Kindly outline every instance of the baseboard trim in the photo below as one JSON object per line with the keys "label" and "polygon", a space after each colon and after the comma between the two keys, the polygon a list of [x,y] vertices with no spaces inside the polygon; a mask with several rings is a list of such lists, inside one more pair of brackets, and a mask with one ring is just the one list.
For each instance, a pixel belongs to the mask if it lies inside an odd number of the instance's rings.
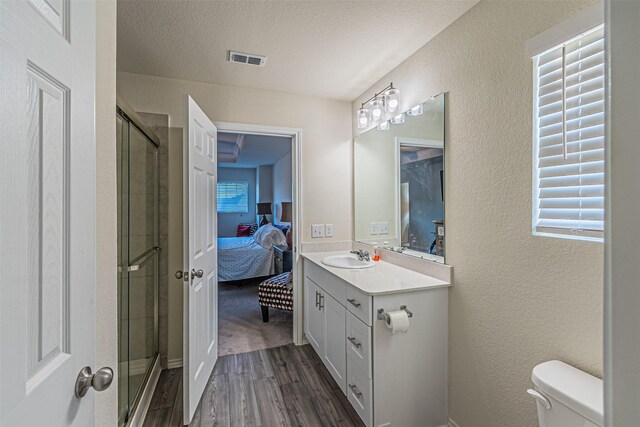
{"label": "baseboard trim", "polygon": [[449,417],[448,426],[449,427],[460,427],[457,423],[450,418]]}
{"label": "baseboard trim", "polygon": [[177,358],[175,359],[168,359],[167,364],[167,369],[172,369],[179,368],[183,367],[183,359],[181,358]]}
{"label": "baseboard trim", "polygon": [[141,427],[144,423],[152,398],[154,392],[161,373],[160,362],[159,357],[156,357],[152,370],[139,401],[134,411],[127,424],[127,427]]}

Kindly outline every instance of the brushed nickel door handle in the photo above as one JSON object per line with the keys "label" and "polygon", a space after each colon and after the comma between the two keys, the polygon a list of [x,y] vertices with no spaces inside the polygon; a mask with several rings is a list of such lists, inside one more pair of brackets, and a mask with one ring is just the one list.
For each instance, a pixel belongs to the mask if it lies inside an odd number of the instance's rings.
{"label": "brushed nickel door handle", "polygon": [[183,270],[177,270],[175,273],[175,278],[178,279],[183,279],[185,283],[189,281],[189,274],[186,272],[181,271]]}
{"label": "brushed nickel door handle", "polygon": [[113,380],[113,370],[107,366],[100,369],[94,374],[89,366],[86,367],[82,368],[76,379],[75,388],[75,395],[78,399],[84,397],[89,389],[92,388],[96,391],[103,391],[110,387]]}
{"label": "brushed nickel door handle", "polygon": [[201,278],[203,277],[203,270],[200,269],[196,271],[197,270],[193,269],[191,271],[191,277],[192,279],[196,277]]}

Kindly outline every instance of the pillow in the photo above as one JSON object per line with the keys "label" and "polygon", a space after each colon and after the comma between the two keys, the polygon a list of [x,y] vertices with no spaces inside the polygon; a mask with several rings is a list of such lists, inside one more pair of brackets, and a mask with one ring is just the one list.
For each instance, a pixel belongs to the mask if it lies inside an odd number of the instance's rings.
{"label": "pillow", "polygon": [[285,236],[290,227],[289,225],[273,224],[275,227],[282,231]]}
{"label": "pillow", "polygon": [[239,226],[246,226],[250,227],[250,230],[248,236],[253,236],[253,234],[257,231],[258,227],[258,224],[256,223],[245,223],[243,224],[239,224]]}
{"label": "pillow", "polygon": [[250,235],[250,229],[251,229],[250,225],[246,225],[240,224],[237,228],[237,232],[236,236],[239,237],[249,237]]}
{"label": "pillow", "polygon": [[271,224],[266,224],[258,229],[253,236],[255,242],[259,244],[266,249],[272,249],[274,245],[286,245],[286,238],[282,231],[275,227]]}

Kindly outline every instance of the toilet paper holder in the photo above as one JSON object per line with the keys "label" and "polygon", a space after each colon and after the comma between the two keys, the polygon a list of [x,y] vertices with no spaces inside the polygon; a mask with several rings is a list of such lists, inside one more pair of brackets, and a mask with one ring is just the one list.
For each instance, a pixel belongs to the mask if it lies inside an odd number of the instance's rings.
{"label": "toilet paper holder", "polygon": [[[377,319],[380,320],[385,320],[388,325],[390,323],[390,319],[389,315],[385,312],[383,308],[379,308],[377,312]],[[409,318],[413,317],[413,313],[409,310],[407,309],[406,305],[401,305],[399,310],[402,310],[406,312]]]}

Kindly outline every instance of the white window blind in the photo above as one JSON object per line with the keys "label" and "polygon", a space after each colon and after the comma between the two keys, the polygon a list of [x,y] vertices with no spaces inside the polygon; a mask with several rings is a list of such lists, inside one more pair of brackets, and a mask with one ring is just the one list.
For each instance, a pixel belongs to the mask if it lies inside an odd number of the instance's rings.
{"label": "white window blind", "polygon": [[217,213],[248,213],[248,182],[217,182]]}
{"label": "white window blind", "polygon": [[534,234],[557,234],[593,240],[602,239],[604,226],[604,172],[605,104],[604,81],[605,64],[604,47],[604,28],[600,26],[534,57],[535,79],[534,109],[533,226]]}

